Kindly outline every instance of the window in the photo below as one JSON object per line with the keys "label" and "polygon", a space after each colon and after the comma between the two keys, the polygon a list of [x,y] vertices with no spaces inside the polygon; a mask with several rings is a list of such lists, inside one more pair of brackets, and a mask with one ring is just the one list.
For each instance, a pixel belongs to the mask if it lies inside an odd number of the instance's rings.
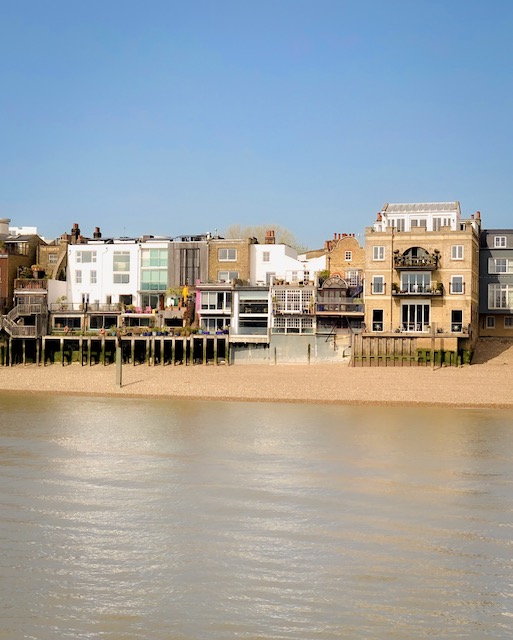
{"label": "window", "polygon": [[450,227],[451,225],[451,218],[435,217],[433,219],[433,231],[439,231],[442,227],[446,226]]}
{"label": "window", "polygon": [[48,264],[56,264],[58,261],[58,254],[56,253],[49,253],[47,257]]}
{"label": "window", "polygon": [[513,309],[513,285],[503,284],[488,284],[488,308],[493,309]]}
{"label": "window", "polygon": [[76,259],[77,263],[87,263],[96,262],[96,251],[77,251],[76,255]]}
{"label": "window", "polygon": [[158,249],[143,249],[141,256],[141,267],[144,268],[159,267],[166,268],[168,265],[168,253],[167,249]]}
{"label": "window", "polygon": [[455,332],[462,333],[462,328],[463,314],[462,310],[452,310],[451,315],[451,332]]}
{"label": "window", "polygon": [[361,282],[360,276],[360,272],[357,270],[349,270],[345,272],[345,277],[350,287],[351,286],[359,286]]}
{"label": "window", "polygon": [[377,276],[373,276],[372,281],[372,286],[371,284],[373,294],[384,294],[385,291],[384,276],[380,275],[375,275]]}
{"label": "window", "polygon": [[165,291],[167,288],[167,270],[159,269],[143,269],[141,272],[141,291]]}
{"label": "window", "polygon": [[222,248],[218,249],[218,260],[221,261],[236,261],[237,259],[237,249],[231,248],[232,249],[225,248]]}
{"label": "window", "polygon": [[450,288],[450,294],[464,294],[464,283],[463,276],[459,275],[454,275],[451,277]]}
{"label": "window", "polygon": [[391,226],[393,226],[397,232],[404,232],[405,230],[405,219],[403,218],[399,218],[395,220],[391,220]]}
{"label": "window", "polygon": [[372,316],[372,332],[383,332],[383,310],[379,309],[374,309]]}
{"label": "window", "polygon": [[488,263],[488,271],[490,274],[509,273],[513,273],[513,259],[503,258],[489,258]]}
{"label": "window", "polygon": [[263,255],[263,262],[270,262],[270,252],[268,251],[264,251],[262,255]]}
{"label": "window", "polygon": [[199,248],[182,248],[180,251],[180,285],[193,284],[199,279],[200,257],[200,252]]}
{"label": "window", "polygon": [[504,327],[508,329],[512,329],[513,327],[513,316],[504,316]]}
{"label": "window", "polygon": [[313,333],[313,318],[309,317],[293,317],[279,316],[273,318],[272,333]]}
{"label": "window", "polygon": [[495,327],[495,317],[493,316],[487,316],[486,319],[486,328],[490,329],[494,329]]}
{"label": "window", "polygon": [[97,282],[97,272],[96,270],[92,270],[90,273],[90,284],[96,284]]}
{"label": "window", "polygon": [[346,251],[345,254],[345,261],[352,261],[352,251]]}
{"label": "window", "polygon": [[463,250],[463,245],[452,245],[451,250],[451,259],[454,260],[463,260],[464,251]]}
{"label": "window", "polygon": [[218,281],[221,282],[230,282],[233,280],[237,280],[239,277],[239,272],[237,271],[219,271],[218,274]]}
{"label": "window", "polygon": [[410,293],[427,293],[431,291],[431,274],[428,272],[401,272],[401,284],[400,288],[401,292]]}
{"label": "window", "polygon": [[373,260],[378,261],[383,261],[385,258],[385,247],[383,246],[374,246],[373,249]]}
{"label": "window", "polygon": [[126,284],[130,282],[129,269],[130,271],[130,252],[126,251],[115,251],[113,254],[113,282],[119,284],[119,283]]}
{"label": "window", "polygon": [[75,283],[77,284],[81,284],[82,282],[82,271],[80,270],[76,270],[75,273]]}
{"label": "window", "polygon": [[203,291],[201,294],[201,310],[203,311],[210,310],[230,312],[232,304],[232,292],[227,292]]}
{"label": "window", "polygon": [[415,303],[411,304],[402,304],[402,330],[409,332],[427,332],[430,328],[430,304],[422,304]]}
{"label": "window", "polygon": [[274,290],[274,312],[279,314],[284,313],[288,313],[309,314],[314,304],[313,293],[311,289],[278,289]]}
{"label": "window", "polygon": [[416,228],[422,228],[426,229],[427,227],[427,219],[421,218],[419,219],[411,219],[411,221],[410,225],[412,230]]}
{"label": "window", "polygon": [[497,248],[504,248],[508,245],[507,244],[506,236],[495,236],[494,239],[494,247]]}

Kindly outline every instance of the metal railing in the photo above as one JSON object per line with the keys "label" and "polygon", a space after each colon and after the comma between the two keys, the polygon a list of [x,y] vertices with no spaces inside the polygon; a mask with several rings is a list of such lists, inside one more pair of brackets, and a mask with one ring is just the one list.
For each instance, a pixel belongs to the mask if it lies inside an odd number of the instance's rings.
{"label": "metal railing", "polygon": [[74,303],[63,302],[59,303],[51,303],[49,306],[51,312],[76,312],[86,313],[103,312],[121,312],[122,309],[119,303],[110,304],[96,303]]}
{"label": "metal railing", "polygon": [[345,313],[364,313],[364,305],[355,303],[344,302],[336,303],[329,302],[329,303],[322,302],[318,302],[315,306],[316,313],[330,312]]}

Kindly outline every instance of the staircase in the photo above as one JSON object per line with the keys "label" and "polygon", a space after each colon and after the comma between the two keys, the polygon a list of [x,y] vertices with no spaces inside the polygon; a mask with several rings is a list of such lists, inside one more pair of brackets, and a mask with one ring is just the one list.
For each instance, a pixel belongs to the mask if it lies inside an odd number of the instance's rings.
{"label": "staircase", "polygon": [[[1,325],[10,336],[15,337],[37,337],[42,334],[41,328],[46,326],[47,312],[47,306],[43,304],[22,304],[15,307],[1,318]],[[35,324],[24,324],[24,318],[35,316]]]}
{"label": "staircase", "polygon": [[472,360],[472,364],[484,364],[496,366],[513,365],[513,338],[499,338],[487,337],[478,339]]}

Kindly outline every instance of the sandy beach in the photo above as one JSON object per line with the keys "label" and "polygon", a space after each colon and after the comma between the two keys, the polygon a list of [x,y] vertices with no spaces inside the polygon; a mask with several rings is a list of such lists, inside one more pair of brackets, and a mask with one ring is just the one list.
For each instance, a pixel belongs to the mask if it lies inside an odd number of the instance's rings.
{"label": "sandy beach", "polygon": [[211,399],[237,401],[269,401],[356,404],[402,405],[507,408],[513,407],[513,369],[509,363],[499,364],[495,362],[455,368],[408,367],[386,368],[353,368],[344,364],[289,365],[183,366],[152,367],[145,365],[123,367],[121,388],[116,383],[116,370],[114,365],[107,366],[53,365],[44,367],[32,365],[0,368],[0,390],[6,392],[29,393],[52,393],[78,395]]}

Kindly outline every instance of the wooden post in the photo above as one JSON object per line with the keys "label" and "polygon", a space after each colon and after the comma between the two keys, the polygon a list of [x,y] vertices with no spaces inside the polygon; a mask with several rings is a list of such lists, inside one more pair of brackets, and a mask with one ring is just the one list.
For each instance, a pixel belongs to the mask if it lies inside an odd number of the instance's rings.
{"label": "wooden post", "polygon": [[61,361],[61,366],[64,366],[64,338],[61,337],[60,339],[60,343]]}
{"label": "wooden post", "polygon": [[176,349],[176,339],[175,335],[172,336],[171,347],[171,365],[173,366],[175,365]]}
{"label": "wooden post", "polygon": [[216,336],[215,335],[213,340],[214,358],[214,363],[217,367],[218,363],[218,337]]}
{"label": "wooden post", "polygon": [[22,341],[22,361],[24,367],[26,364],[26,338],[23,338]]}
{"label": "wooden post", "polygon": [[207,363],[207,339],[205,335],[204,334],[202,342],[203,344],[203,364],[206,365]]}
{"label": "wooden post", "polygon": [[116,336],[116,354],[115,358],[116,364],[116,384],[120,389],[122,386],[122,342],[121,333],[118,329]]}

